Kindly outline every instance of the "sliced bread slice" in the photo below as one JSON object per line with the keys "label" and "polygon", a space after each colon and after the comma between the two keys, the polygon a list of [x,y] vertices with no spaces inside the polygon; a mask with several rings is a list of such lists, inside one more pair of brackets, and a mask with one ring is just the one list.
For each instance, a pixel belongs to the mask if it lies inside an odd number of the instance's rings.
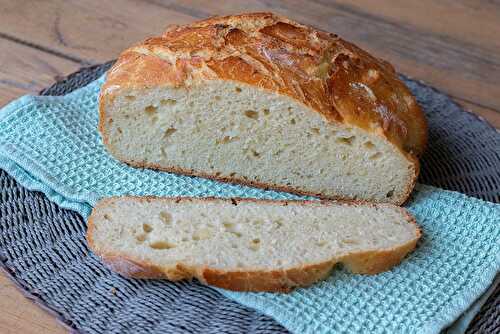
{"label": "sliced bread slice", "polygon": [[285,292],[295,287],[309,285],[319,280],[326,278],[336,263],[342,263],[354,273],[375,274],[389,269],[400,262],[405,255],[414,249],[421,233],[414,220],[405,209],[389,204],[373,204],[315,201],[270,201],[246,199],[121,197],[115,197],[99,201],[90,216],[87,238],[91,249],[98,255],[115,271],[125,276],[140,278],[165,278],[169,280],[176,280],[196,278],[204,283],[235,291],[262,291]]}

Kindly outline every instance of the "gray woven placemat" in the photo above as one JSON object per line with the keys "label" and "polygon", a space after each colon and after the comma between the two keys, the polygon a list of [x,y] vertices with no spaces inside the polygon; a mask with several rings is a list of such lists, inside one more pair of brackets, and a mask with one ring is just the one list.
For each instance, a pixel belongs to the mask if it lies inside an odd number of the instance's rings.
{"label": "gray woven placemat", "polygon": [[[24,189],[4,172],[0,170],[0,262],[27,296],[54,313],[73,330],[89,333],[286,333],[285,329],[270,318],[227,299],[214,290],[194,282],[175,283],[159,281],[131,280],[125,279],[109,271],[100,262],[88,249],[85,239],[86,224],[78,214],[61,208],[46,199],[43,194]],[[494,128],[456,106],[448,97],[423,84],[405,79],[427,114],[430,127],[429,147],[422,161],[422,171],[420,182],[462,192],[472,196],[500,203],[500,136]],[[500,293],[498,287],[471,324],[467,333],[493,333],[499,328],[500,308]],[[43,95],[62,95],[82,86],[100,76],[112,63],[81,70],[42,92]]]}

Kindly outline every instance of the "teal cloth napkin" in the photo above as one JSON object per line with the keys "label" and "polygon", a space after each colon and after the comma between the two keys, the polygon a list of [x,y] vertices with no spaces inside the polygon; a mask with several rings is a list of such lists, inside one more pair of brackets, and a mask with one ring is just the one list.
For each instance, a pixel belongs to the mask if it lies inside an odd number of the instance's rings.
{"label": "teal cloth napkin", "polygon": [[[289,294],[239,293],[218,290],[228,297],[273,317],[290,331],[296,333],[437,333],[455,322],[449,331],[457,333],[463,331],[484,300],[500,267],[500,206],[459,194],[419,184],[407,206],[423,230],[423,237],[416,250],[399,266],[388,272],[372,276],[354,275],[341,268],[335,269],[330,278],[311,287],[297,290]],[[87,217],[96,201],[107,196],[127,194],[141,195],[247,197],[279,199],[300,198],[290,194],[221,183],[205,179],[148,170],[135,169],[113,159],[105,150],[96,128],[98,120],[97,98],[103,77],[87,86],[63,97],[25,96],[9,104],[0,111],[0,166],[27,188],[43,192],[53,201],[64,207],[78,211],[82,216]]]}

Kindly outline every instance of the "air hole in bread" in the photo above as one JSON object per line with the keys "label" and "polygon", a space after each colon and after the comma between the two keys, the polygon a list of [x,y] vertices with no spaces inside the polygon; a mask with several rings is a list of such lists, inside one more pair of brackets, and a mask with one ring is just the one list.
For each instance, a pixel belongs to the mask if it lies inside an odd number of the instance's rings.
{"label": "air hole in bread", "polygon": [[376,146],[370,141],[368,141],[363,144],[365,148],[370,149],[374,148]]}
{"label": "air hole in bread", "polygon": [[105,220],[111,221],[111,217],[107,214],[104,214],[103,217]]}
{"label": "air hole in bread", "polygon": [[320,129],[318,128],[311,128],[312,133],[319,135],[320,133]]}
{"label": "air hole in bread", "polygon": [[253,149],[251,149],[251,152],[254,157],[259,158],[260,156],[260,154],[256,151]]}
{"label": "air hole in bread", "polygon": [[144,234],[139,234],[141,235],[137,235],[136,238],[137,243],[141,243],[145,241],[146,239],[146,235]]}
{"label": "air hole in bread", "polygon": [[161,99],[160,102],[161,105],[166,106],[172,106],[176,104],[178,102],[174,99]]}
{"label": "air hole in bread", "polygon": [[352,136],[348,137],[340,137],[335,140],[339,143],[340,143],[348,145],[352,145],[353,141],[355,140],[355,136]]}
{"label": "air hole in bread", "polygon": [[186,242],[190,240],[186,237],[182,237],[181,241],[184,242]]}
{"label": "air hole in bread", "polygon": [[258,226],[264,223],[263,222],[262,220],[255,220],[254,222],[253,220],[253,225]]}
{"label": "air hole in bread", "polygon": [[151,119],[152,123],[155,124],[158,120],[158,116],[154,115]]}
{"label": "air hole in bread", "polygon": [[345,238],[341,240],[341,243],[346,244],[357,244],[359,243],[355,240],[350,238]]}
{"label": "air hole in bread", "polygon": [[145,114],[147,114],[151,116],[152,115],[157,112],[157,107],[153,106],[154,105],[150,105],[148,106],[143,110],[147,113]]}
{"label": "air hole in bread", "polygon": [[230,136],[226,136],[219,140],[216,140],[216,144],[225,144],[240,140],[239,139],[239,137],[237,136],[232,137]]}
{"label": "air hole in bread", "polygon": [[167,225],[171,225],[172,221],[172,215],[169,213],[165,211],[161,211],[159,214],[160,219],[163,223]]}
{"label": "air hole in bread", "polygon": [[319,247],[324,247],[327,243],[327,241],[323,241],[325,240],[321,241],[319,241],[315,244]]}
{"label": "air hole in bread", "polygon": [[293,110],[292,107],[288,107],[287,110],[290,112]]}
{"label": "air hole in bread", "polygon": [[295,125],[296,123],[296,121],[293,117],[290,121],[290,124]]}
{"label": "air hole in bread", "polygon": [[379,158],[383,155],[382,154],[381,152],[378,152],[374,154],[369,157],[370,160],[374,160]]}
{"label": "air hole in bread", "polygon": [[221,175],[221,172],[215,172],[215,176],[218,177]]}
{"label": "air hole in bread", "polygon": [[196,241],[209,239],[211,237],[212,233],[210,229],[208,228],[204,228],[197,231],[193,234],[192,239]]}
{"label": "air hole in bread", "polygon": [[113,120],[111,117],[108,122],[109,122],[110,126],[113,122]]}
{"label": "air hole in bread", "polygon": [[164,136],[162,137],[166,138],[170,136],[178,130],[174,128],[169,128],[164,132]]}
{"label": "air hole in bread", "polygon": [[164,241],[155,241],[157,242],[150,243],[149,246],[150,248],[155,249],[162,250],[167,249],[171,249],[176,247],[176,245],[175,244]]}
{"label": "air hole in bread", "polygon": [[239,268],[245,267],[244,266],[244,264],[240,262],[237,262],[236,266]]}
{"label": "air hole in bread", "polygon": [[387,198],[391,198],[394,194],[394,190],[390,190],[386,195]]}
{"label": "air hole in bread", "polygon": [[239,93],[243,91],[242,90],[240,87],[236,87],[235,90],[235,91]]}
{"label": "air hole in bread", "polygon": [[143,227],[143,231],[147,233],[149,233],[153,231],[153,228],[148,224],[143,224],[142,227]]}
{"label": "air hole in bread", "polygon": [[266,117],[267,116],[270,114],[270,110],[266,108],[264,110],[263,108],[263,113]]}
{"label": "air hole in bread", "polygon": [[229,174],[230,177],[234,177],[236,174],[237,173],[233,172]]}
{"label": "air hole in bread", "polygon": [[119,126],[117,129],[117,132],[120,134],[122,134],[122,130]]}
{"label": "air hole in bread", "polygon": [[260,239],[253,239],[250,244],[249,247],[249,249],[253,251],[257,251],[260,247]]}
{"label": "air hole in bread", "polygon": [[244,113],[245,116],[252,119],[257,120],[258,118],[258,112],[251,110],[246,110]]}
{"label": "air hole in bread", "polygon": [[131,95],[126,95],[125,98],[127,101],[133,101],[137,98],[135,96]]}
{"label": "air hole in bread", "polygon": [[283,221],[281,220],[276,220],[277,221],[274,221],[275,226],[276,224],[276,228],[281,228],[283,225]]}
{"label": "air hole in bread", "polygon": [[220,101],[221,99],[221,97],[220,96],[216,96],[213,98],[217,101]]}

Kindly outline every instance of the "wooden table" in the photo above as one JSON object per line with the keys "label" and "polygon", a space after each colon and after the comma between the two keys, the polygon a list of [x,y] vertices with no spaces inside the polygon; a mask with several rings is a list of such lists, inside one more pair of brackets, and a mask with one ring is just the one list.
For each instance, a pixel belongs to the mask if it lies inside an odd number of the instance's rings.
{"label": "wooden table", "polygon": [[[169,23],[183,23],[213,15],[253,11],[273,11],[336,33],[394,64],[398,71],[431,84],[449,95],[467,109],[483,117],[500,129],[500,3],[496,1],[468,0],[405,0],[346,0],[332,1],[324,0],[304,1],[298,0],[274,1],[268,0],[214,1],[118,0],[112,1],[90,0],[56,0],[36,1],[0,0],[0,106],[21,95],[30,93],[35,94],[41,89],[83,66],[100,63],[117,57],[119,52],[133,43],[160,32]],[[0,333],[64,333],[68,331],[54,319],[23,296],[5,276],[0,275]]]}

